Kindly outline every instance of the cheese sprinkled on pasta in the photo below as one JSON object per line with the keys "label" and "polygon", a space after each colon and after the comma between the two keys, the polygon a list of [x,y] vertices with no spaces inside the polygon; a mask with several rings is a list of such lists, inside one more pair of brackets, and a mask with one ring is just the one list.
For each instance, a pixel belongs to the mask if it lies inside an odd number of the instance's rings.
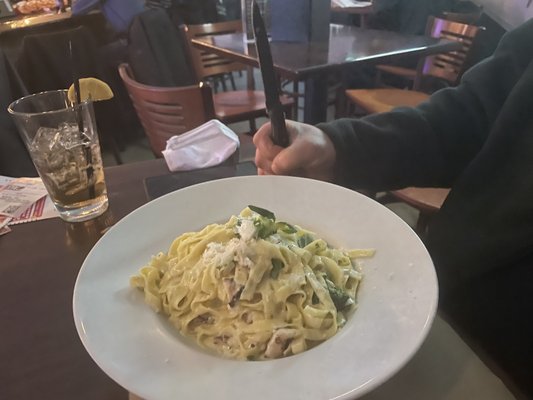
{"label": "cheese sprinkled on pasta", "polygon": [[184,335],[193,337],[199,345],[225,357],[243,360],[262,360],[278,358],[300,353],[333,336],[346,322],[345,312],[356,306],[356,295],[362,275],[357,258],[373,256],[373,250],[343,250],[333,248],[313,233],[298,226],[278,221],[270,211],[250,205],[237,216],[233,216],[224,224],[212,224],[197,232],[186,233],[175,239],[167,253],[159,253],[130,280],[131,285],[144,291],[145,301],[157,312],[168,316],[171,323]]}

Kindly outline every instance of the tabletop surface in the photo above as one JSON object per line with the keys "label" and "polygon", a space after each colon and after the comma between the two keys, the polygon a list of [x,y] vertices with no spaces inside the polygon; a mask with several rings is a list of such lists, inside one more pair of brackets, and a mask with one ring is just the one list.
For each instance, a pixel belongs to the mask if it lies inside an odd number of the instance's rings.
{"label": "tabletop surface", "polygon": [[[305,43],[297,42],[282,42],[274,41],[270,43],[274,66],[281,72],[287,75],[302,77],[317,71],[322,71],[346,66],[350,64],[370,63],[377,60],[381,61],[403,55],[426,54],[454,50],[458,48],[459,43],[424,36],[403,34],[389,31],[365,29],[346,25],[330,24],[330,41]],[[257,57],[254,43],[246,43],[243,33],[233,33],[191,40],[197,46],[257,67]]]}
{"label": "tabletop surface", "polygon": [[59,13],[53,11],[49,12],[45,12],[37,14],[20,15],[0,20],[0,33],[21,29],[34,27],[52,23],[72,18],[72,14],[70,10]]}
{"label": "tabletop surface", "polygon": [[369,2],[359,2],[352,5],[346,6],[337,6],[332,3],[331,10],[333,12],[341,13],[356,14],[362,15],[375,13],[375,7]]}
{"label": "tabletop surface", "polygon": [[[81,400],[126,400],[128,393],[104,374],[89,357],[78,338],[72,315],[72,299],[74,284],[79,270],[88,252],[107,229],[126,215],[150,200],[144,182],[158,182],[155,178],[170,174],[164,162],[159,159],[107,168],[105,172],[110,204],[110,210],[98,219],[81,223],[66,223],[57,218],[13,226],[12,232],[0,237],[0,300],[1,341],[0,350],[0,399]],[[364,399],[421,398],[447,400],[468,398],[472,400],[506,400],[514,398],[499,378],[494,375],[447,323],[438,316],[427,339],[413,359],[399,373],[383,386],[367,395]],[[172,190],[176,174],[167,181],[168,189]],[[195,175],[205,180],[209,174],[204,171]],[[213,177],[220,177],[220,171],[213,169]]]}
{"label": "tabletop surface", "polygon": [[127,392],[116,384],[99,369],[86,352],[77,335],[72,314],[72,298],[75,279],[86,255],[107,228],[127,214],[148,201],[142,178],[169,173],[163,160],[156,160],[105,169],[110,206],[110,210],[99,219],[83,223],[67,224],[56,218],[14,226],[9,234],[0,237],[0,319],[1,323],[0,368],[0,399],[71,399],[118,400],[127,398]]}

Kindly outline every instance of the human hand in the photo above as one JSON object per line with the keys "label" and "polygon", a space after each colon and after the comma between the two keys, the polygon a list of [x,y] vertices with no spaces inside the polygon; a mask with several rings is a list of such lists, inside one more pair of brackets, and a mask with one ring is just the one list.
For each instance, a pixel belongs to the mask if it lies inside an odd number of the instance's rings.
{"label": "human hand", "polygon": [[260,175],[294,175],[329,181],[334,180],[334,169],[336,157],[336,152],[332,142],[324,132],[314,126],[287,120],[286,124],[290,139],[290,145],[286,148],[274,145],[270,138],[271,126],[269,122],[260,127],[254,136],[253,141],[256,147],[255,161]]}

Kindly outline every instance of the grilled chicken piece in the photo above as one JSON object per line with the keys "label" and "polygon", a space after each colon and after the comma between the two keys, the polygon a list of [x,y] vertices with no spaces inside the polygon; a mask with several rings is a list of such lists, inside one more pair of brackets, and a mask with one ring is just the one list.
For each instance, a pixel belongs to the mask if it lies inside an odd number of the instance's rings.
{"label": "grilled chicken piece", "polygon": [[228,296],[229,301],[229,305],[232,307],[238,299],[243,288],[243,285],[236,284],[236,283],[233,278],[224,278],[223,281],[223,286]]}
{"label": "grilled chicken piece", "polygon": [[269,341],[266,348],[265,352],[265,356],[272,359],[281,357],[289,345],[291,340],[295,338],[298,330],[294,329],[283,328],[275,331]]}

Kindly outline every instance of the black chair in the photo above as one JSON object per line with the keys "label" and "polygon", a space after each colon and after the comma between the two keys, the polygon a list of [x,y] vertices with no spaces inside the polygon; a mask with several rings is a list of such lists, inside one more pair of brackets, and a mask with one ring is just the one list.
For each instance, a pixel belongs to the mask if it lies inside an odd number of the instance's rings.
{"label": "black chair", "polygon": [[150,9],[136,16],[132,22],[128,35],[128,52],[129,64],[133,74],[138,82],[146,85],[164,87],[175,87],[195,85],[198,83],[188,55],[188,51],[180,32],[164,9]]}
{"label": "black chair", "polygon": [[[28,35],[24,37],[20,55],[16,63],[17,69],[28,91],[34,93],[50,90],[66,89],[72,84],[74,63],[80,77],[95,77],[107,82],[109,79],[103,71],[102,64],[95,39],[86,27],[82,26],[72,29]],[[116,99],[105,101],[94,103],[95,114],[98,126],[98,130],[103,148],[108,147],[112,151],[117,163],[122,164],[117,142],[119,134],[122,130],[117,117],[119,114]],[[70,54],[70,44],[72,44],[72,58]]]}
{"label": "black chair", "polygon": [[17,73],[10,63],[4,53],[0,49],[0,175],[15,177],[32,176],[37,176],[36,170],[32,162],[28,152],[7,110],[7,108],[11,102],[27,94],[26,90]]}

